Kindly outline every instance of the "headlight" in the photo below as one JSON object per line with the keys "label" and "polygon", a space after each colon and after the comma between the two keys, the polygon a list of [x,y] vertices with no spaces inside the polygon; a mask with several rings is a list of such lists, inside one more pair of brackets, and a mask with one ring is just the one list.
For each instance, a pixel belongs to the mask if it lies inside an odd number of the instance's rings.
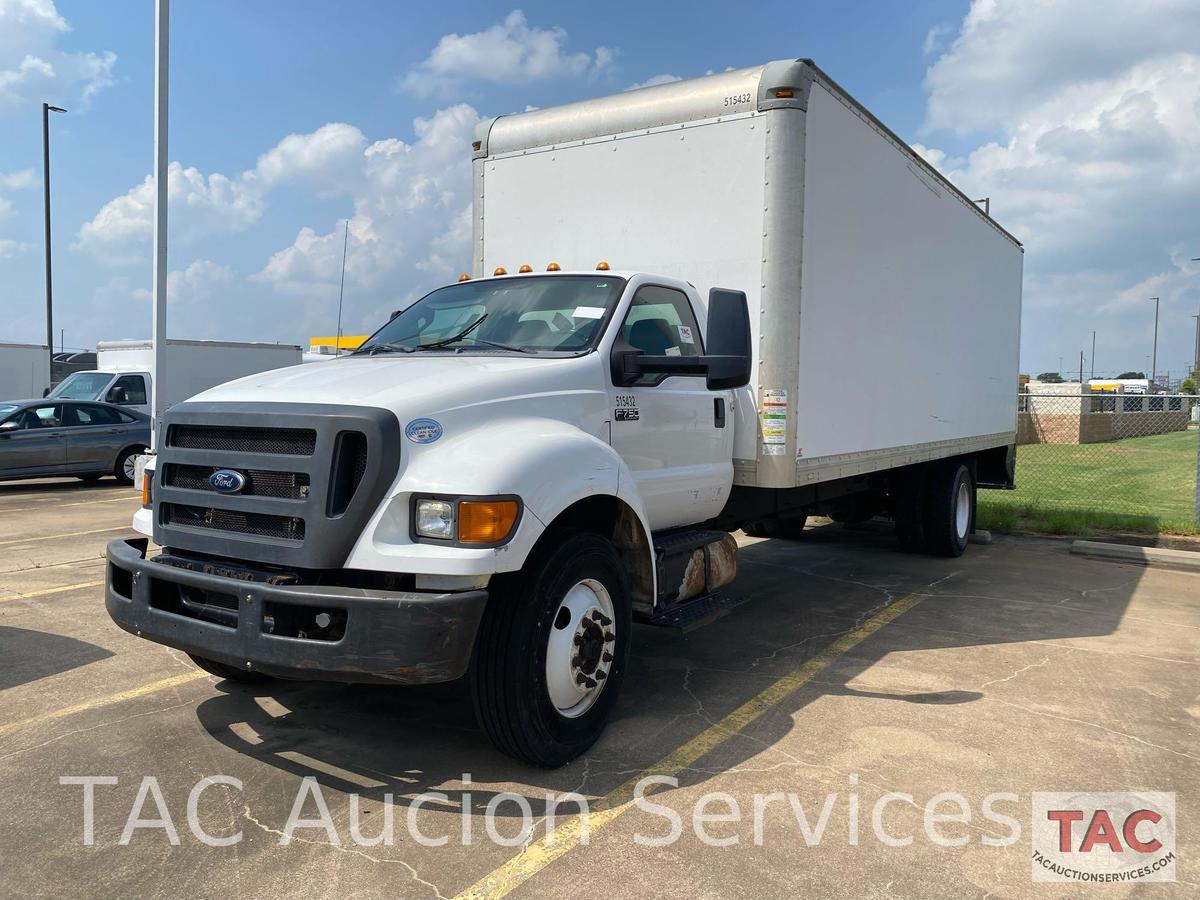
{"label": "headlight", "polygon": [[417,502],[416,506],[415,529],[418,536],[444,540],[453,540],[455,536],[455,527],[454,506],[451,502],[439,500],[422,499]]}
{"label": "headlight", "polygon": [[462,545],[498,545],[504,543],[511,535],[520,517],[521,505],[516,497],[476,497],[452,499],[419,498],[415,500],[413,518],[414,522],[413,531],[416,538],[452,542]]}

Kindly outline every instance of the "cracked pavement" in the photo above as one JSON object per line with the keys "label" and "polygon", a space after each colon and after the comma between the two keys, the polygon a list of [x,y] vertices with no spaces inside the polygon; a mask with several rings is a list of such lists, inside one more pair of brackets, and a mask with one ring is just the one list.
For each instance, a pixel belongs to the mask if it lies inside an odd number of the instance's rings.
{"label": "cracked pavement", "polygon": [[[538,842],[547,828],[548,796],[577,793],[591,804],[643,773],[877,614],[908,597],[912,607],[847,650],[740,730],[719,735],[710,753],[677,769],[678,786],[659,790],[649,799],[682,815],[682,835],[667,847],[642,846],[670,829],[666,816],[632,808],[516,887],[515,898],[572,895],[715,897],[1024,896],[1071,893],[1030,882],[1029,793],[1036,791],[1174,790],[1180,812],[1178,883],[1156,886],[1168,896],[1195,896],[1200,878],[1192,813],[1200,787],[1200,581],[1196,576],[1071,557],[1064,541],[1004,537],[950,561],[901,554],[884,526],[811,528],[799,543],[740,538],[739,576],[730,590],[748,600],[719,622],[687,635],[638,626],[623,698],[604,737],[587,756],[556,772],[528,768],[495,753],[474,726],[467,691],[457,684],[419,688],[274,683],[249,689],[195,676],[187,657],[122,633],[107,620],[100,586],[104,543],[122,534],[138,501],[127,487],[60,482],[0,484],[0,865],[7,890],[26,896],[355,897],[453,897]],[[943,848],[925,839],[926,801],[948,790],[967,798],[972,819],[940,826],[967,843]],[[120,844],[144,777],[154,776],[180,843],[159,828],[139,828]],[[707,846],[693,831],[692,815],[700,799],[716,792],[738,804],[740,819],[705,826],[730,846]],[[281,845],[289,814],[306,780],[321,793],[331,825],[298,829]],[[1019,841],[997,848],[1006,828],[979,814],[987,794],[1017,794],[1007,810],[1023,827]],[[59,777],[114,776],[118,783],[95,787],[94,845],[83,845],[83,790]],[[195,802],[194,823],[209,836],[242,838],[231,846],[206,846],[189,826],[188,795],[201,778],[218,774],[241,784],[209,786]],[[887,794],[905,795],[887,806],[883,827],[913,843],[886,847],[872,836],[872,807]],[[488,836],[484,813],[494,806],[499,843]],[[320,811],[310,795],[301,814],[315,820]],[[577,807],[563,801],[556,818],[564,822]],[[160,815],[149,799],[140,816]],[[1114,897],[1134,889],[1109,885]]]}

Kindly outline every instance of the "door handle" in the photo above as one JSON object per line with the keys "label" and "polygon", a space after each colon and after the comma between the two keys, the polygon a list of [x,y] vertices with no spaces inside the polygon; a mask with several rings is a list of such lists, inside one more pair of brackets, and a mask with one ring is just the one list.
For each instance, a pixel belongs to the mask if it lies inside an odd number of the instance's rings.
{"label": "door handle", "polygon": [[725,402],[724,398],[714,398],[714,423],[716,428],[724,428],[726,423],[726,415]]}

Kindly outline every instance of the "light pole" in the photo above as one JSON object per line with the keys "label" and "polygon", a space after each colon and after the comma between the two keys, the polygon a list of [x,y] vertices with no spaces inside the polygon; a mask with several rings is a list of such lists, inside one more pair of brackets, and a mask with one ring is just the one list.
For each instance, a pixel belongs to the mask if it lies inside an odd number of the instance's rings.
{"label": "light pole", "polygon": [[1157,334],[1159,315],[1159,307],[1160,297],[1148,298],[1154,301],[1156,305],[1154,328],[1153,350],[1152,351],[1150,383],[1154,383],[1156,372]]}
{"label": "light pole", "polygon": [[1090,359],[1091,364],[1090,373],[1090,378],[1095,379],[1095,368],[1094,363],[1095,355],[1096,331],[1093,329],[1092,338],[1092,351]]}
{"label": "light pole", "polygon": [[51,368],[50,375],[52,378],[53,346],[52,277],[50,179],[49,134],[49,112],[66,113],[65,109],[42,102],[42,122],[44,185],[45,269],[47,344]]}

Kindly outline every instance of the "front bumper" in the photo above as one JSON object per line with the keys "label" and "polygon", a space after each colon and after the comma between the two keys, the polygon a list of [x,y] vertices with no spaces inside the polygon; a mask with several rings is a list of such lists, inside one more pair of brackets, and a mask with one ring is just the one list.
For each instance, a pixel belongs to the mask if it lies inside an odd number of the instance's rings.
{"label": "front bumper", "polygon": [[[145,559],[146,540],[116,540],[107,545],[106,609],[116,624],[132,634],[212,660],[282,678],[349,682],[424,683],[447,681],[463,676],[468,668],[487,594],[484,590],[455,593],[392,592],[339,587],[278,585],[244,581],[180,568]],[[284,636],[264,631],[264,618],[313,607],[345,614],[345,631],[336,641]],[[186,588],[195,596],[221,595],[231,606],[228,625],[197,618],[179,600]]]}

